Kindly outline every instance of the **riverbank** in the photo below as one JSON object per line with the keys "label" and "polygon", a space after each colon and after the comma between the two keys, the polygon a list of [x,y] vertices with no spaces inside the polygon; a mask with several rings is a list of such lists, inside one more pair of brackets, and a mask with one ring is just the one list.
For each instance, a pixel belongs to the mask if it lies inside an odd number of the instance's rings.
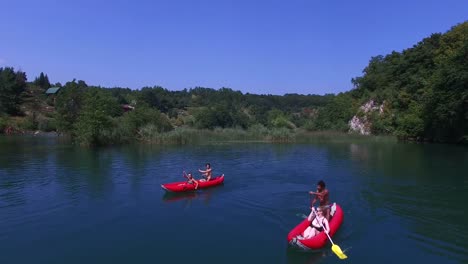
{"label": "riverbank", "polygon": [[[337,131],[309,131],[300,129],[292,130],[284,128],[274,128],[270,129],[260,125],[254,126],[248,129],[232,128],[217,128],[212,130],[204,129],[185,128],[181,127],[167,132],[159,132],[150,128],[144,129],[132,140],[124,142],[119,141],[113,142],[107,145],[114,145],[138,143],[160,145],[181,145],[222,142],[239,143],[302,143],[323,141],[332,142],[363,141],[387,141],[396,142],[397,138],[393,136],[382,136],[362,135]],[[72,139],[71,135],[67,134],[59,133],[55,131],[23,130],[4,135],[18,136],[51,137],[58,137]]]}

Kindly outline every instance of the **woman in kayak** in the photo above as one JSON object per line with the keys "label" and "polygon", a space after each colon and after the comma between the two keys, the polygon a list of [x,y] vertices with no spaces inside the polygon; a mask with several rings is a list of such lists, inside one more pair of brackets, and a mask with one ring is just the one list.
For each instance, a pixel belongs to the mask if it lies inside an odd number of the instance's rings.
{"label": "woman in kayak", "polygon": [[188,179],[187,183],[192,184],[196,185],[195,186],[195,190],[196,189],[198,188],[198,184],[197,180],[194,179],[191,173],[188,173],[186,176],[187,180]]}
{"label": "woman in kayak", "polygon": [[308,239],[313,237],[323,231],[327,232],[328,233],[330,229],[329,227],[329,223],[325,216],[323,214],[325,209],[322,205],[316,210],[316,212],[314,207],[312,207],[312,210],[308,217],[308,219],[311,223],[310,224],[304,231],[301,235],[298,236],[299,239]]}
{"label": "woman in kayak", "polygon": [[199,172],[201,172],[203,177],[204,177],[204,179],[200,179],[200,181],[210,181],[212,174],[212,169],[210,164],[208,162],[206,165],[206,169],[204,170],[199,169]]}

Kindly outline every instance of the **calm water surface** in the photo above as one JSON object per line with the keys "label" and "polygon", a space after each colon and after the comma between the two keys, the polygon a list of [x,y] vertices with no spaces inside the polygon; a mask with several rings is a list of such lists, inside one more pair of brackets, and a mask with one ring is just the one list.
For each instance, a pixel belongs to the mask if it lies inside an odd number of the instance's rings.
{"label": "calm water surface", "polygon": [[[392,142],[321,142],[306,144],[222,144],[176,147],[130,146],[93,150],[70,146],[52,138],[0,138],[0,263],[312,263],[468,263],[468,216],[466,212],[468,197],[468,148],[458,146],[396,143]],[[349,255],[346,261],[339,260],[331,251],[329,245],[320,253],[306,253],[288,249],[285,235],[307,215],[310,199],[308,193],[320,179],[326,180],[332,199],[342,205],[345,213],[344,224],[333,240]],[[168,196],[159,186],[163,183],[182,180],[182,170],[194,172],[207,162],[211,162],[215,175],[224,173],[226,178],[223,186],[181,196]]]}

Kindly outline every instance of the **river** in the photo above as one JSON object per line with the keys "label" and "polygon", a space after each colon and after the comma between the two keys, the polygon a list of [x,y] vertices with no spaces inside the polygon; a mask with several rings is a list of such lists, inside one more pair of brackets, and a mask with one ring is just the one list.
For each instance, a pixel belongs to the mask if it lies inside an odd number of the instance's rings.
{"label": "river", "polygon": [[[454,145],[404,143],[390,141],[372,141],[332,140],[301,144],[226,143],[184,146],[166,146],[136,145],[91,149],[73,146],[54,137],[27,137],[0,137],[0,263],[186,263],[191,261],[198,263],[468,263],[468,215],[466,211],[468,199],[468,148]],[[344,223],[333,239],[349,257],[341,261],[332,253],[330,243],[320,252],[310,253],[288,248],[286,236],[309,212],[310,197],[307,191],[315,189],[317,180],[325,180],[332,201],[339,203],[344,211]],[[197,177],[207,161],[212,164],[214,175],[225,174],[224,185],[178,196],[167,195],[160,185],[164,183],[183,180],[182,171],[191,172]]]}

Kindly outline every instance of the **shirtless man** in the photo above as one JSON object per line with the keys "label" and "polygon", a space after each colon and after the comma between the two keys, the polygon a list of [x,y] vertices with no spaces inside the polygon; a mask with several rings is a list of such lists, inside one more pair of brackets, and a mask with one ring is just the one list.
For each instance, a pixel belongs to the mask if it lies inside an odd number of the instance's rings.
{"label": "shirtless man", "polygon": [[208,162],[206,165],[206,169],[204,170],[199,169],[199,173],[200,172],[204,175],[202,176],[206,179],[200,179],[200,181],[210,181],[210,180],[212,176],[212,169],[210,164]]}
{"label": "shirtless man", "polygon": [[324,187],[326,186],[324,181],[320,180],[317,184],[317,190],[316,192],[310,191],[309,194],[314,195],[315,195],[314,198],[311,203],[311,207],[313,207],[317,200],[319,201],[319,205],[324,207],[325,208],[325,216],[328,221],[330,218],[329,200],[329,191]]}

